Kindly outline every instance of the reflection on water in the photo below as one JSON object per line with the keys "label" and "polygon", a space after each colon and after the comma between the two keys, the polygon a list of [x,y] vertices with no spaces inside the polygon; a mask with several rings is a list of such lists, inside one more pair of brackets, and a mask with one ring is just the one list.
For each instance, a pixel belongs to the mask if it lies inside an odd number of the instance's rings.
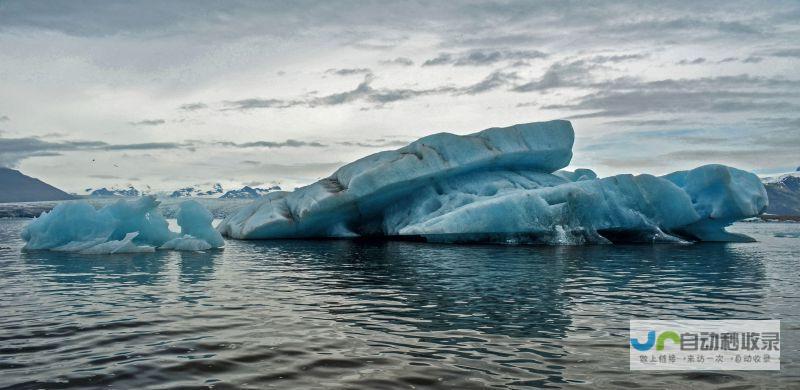
{"label": "reflection on water", "polygon": [[19,253],[20,220],[0,220],[0,243],[13,249],[0,251],[0,303],[4,314],[0,320],[0,369],[9,372],[0,379],[0,385],[22,385],[30,387],[143,386],[185,386],[309,388],[338,386],[372,388],[445,387],[468,388],[541,386],[626,387],[637,386],[694,388],[768,383],[771,387],[800,386],[798,348],[783,348],[783,369],[779,374],[754,372],[641,374],[628,372],[627,325],[630,318],[755,319],[779,318],[784,322],[784,345],[796,345],[800,302],[796,287],[800,277],[796,260],[800,253],[797,239],[776,236],[772,231],[798,231],[800,227],[757,224],[739,226],[762,241],[755,244],[649,245],[568,247],[460,246],[400,242],[300,241],[228,242],[226,249],[199,253],[164,252],[115,256],[86,256],[48,252]]}

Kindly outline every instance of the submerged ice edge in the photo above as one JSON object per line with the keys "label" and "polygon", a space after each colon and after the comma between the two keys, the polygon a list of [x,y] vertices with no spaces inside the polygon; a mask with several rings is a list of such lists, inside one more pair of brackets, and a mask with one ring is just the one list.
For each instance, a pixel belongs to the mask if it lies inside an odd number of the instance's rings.
{"label": "submerged ice edge", "polygon": [[213,217],[207,209],[196,201],[189,200],[181,203],[177,215],[180,232],[174,232],[169,229],[167,222],[157,209],[159,202],[152,196],[145,196],[131,201],[121,200],[97,209],[85,201],[71,201],[59,204],[52,211],[43,213],[28,224],[23,230],[21,236],[26,243],[23,250],[47,250],[88,254],[107,254],[153,252],[157,249],[184,250],[196,251],[224,247],[224,239],[212,226]]}
{"label": "submerged ice edge", "polygon": [[571,161],[574,132],[569,121],[558,120],[490,129],[464,136],[442,133],[424,137],[400,149],[376,153],[343,166],[329,177],[291,192],[276,192],[259,199],[223,220],[217,228],[225,236],[242,239],[302,238],[381,236],[411,236],[439,242],[487,242],[569,244],[626,242],[747,241],[751,238],[724,230],[732,222],[760,214],[767,206],[766,189],[754,174],[722,165],[708,165],[659,177],[648,175],[619,175],[599,179],[592,170],[559,171]]}

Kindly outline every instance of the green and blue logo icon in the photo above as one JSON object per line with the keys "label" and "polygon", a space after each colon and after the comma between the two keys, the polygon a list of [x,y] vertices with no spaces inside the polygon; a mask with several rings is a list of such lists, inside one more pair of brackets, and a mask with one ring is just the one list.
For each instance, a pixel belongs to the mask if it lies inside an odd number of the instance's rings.
{"label": "green and blue logo icon", "polygon": [[656,330],[649,330],[647,333],[646,341],[642,342],[639,339],[631,337],[630,342],[631,346],[635,349],[642,352],[651,350],[654,346],[656,351],[663,351],[665,347],[665,343],[668,339],[679,346],[681,342],[681,338],[677,332],[671,330],[663,331],[657,336]]}

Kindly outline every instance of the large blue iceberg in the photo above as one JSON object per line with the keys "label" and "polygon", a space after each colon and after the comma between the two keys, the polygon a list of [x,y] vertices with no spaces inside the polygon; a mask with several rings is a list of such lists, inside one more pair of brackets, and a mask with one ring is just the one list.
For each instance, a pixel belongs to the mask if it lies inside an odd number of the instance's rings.
{"label": "large blue iceberg", "polygon": [[185,250],[204,250],[224,246],[224,239],[212,226],[213,217],[207,209],[195,201],[181,202],[177,217],[181,229],[180,233],[171,231],[167,222],[157,209],[159,203],[153,196],[145,196],[132,201],[120,200],[98,210],[85,201],[72,201],[59,204],[52,211],[44,213],[25,227],[21,237],[26,241],[25,250],[45,250],[99,254],[150,252],[160,249]]}
{"label": "large blue iceberg", "polygon": [[484,242],[566,244],[632,242],[745,241],[750,237],[726,232],[725,227],[738,220],[758,215],[767,207],[767,196],[764,186],[754,174],[721,165],[708,165],[663,176],[623,174],[599,179],[592,170],[561,171],[571,161],[574,132],[569,121],[558,120],[490,129],[464,136],[442,133],[424,137],[400,149],[376,153],[343,166],[329,177],[291,192],[284,191],[271,193],[225,218],[218,227],[219,232],[228,237],[246,239],[351,237],[391,237],[420,239],[436,242]]}

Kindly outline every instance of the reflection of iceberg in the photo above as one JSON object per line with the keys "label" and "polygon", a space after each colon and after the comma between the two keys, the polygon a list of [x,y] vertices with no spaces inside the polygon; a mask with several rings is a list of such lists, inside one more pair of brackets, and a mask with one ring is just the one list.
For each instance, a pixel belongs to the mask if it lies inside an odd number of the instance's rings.
{"label": "reflection of iceberg", "polygon": [[743,240],[748,238],[725,232],[724,228],[734,221],[759,214],[767,205],[766,190],[755,175],[722,165],[710,165],[661,177],[649,175],[620,175],[599,179],[591,170],[557,171],[570,163],[574,136],[571,124],[565,120],[488,129],[465,137],[442,133],[422,138],[401,149],[377,153],[344,166],[327,178],[292,192],[274,192],[227,217],[218,228],[223,235],[246,239],[310,237],[396,236],[420,237],[430,241],[462,242],[471,241],[543,243],[603,243],[621,241],[674,241],[693,240],[720,241]]}
{"label": "reflection of iceberg", "polygon": [[167,222],[157,210],[158,203],[152,195],[132,201],[121,200],[97,210],[89,204],[83,201],[61,203],[48,213],[44,213],[26,226],[22,233],[22,238],[26,241],[25,250],[47,250],[93,254],[151,252],[157,248],[181,250],[202,250],[224,246],[224,241],[218,232],[211,227],[213,217],[203,206],[193,201],[182,202],[178,215],[178,223],[181,228],[181,234],[170,231]]}

